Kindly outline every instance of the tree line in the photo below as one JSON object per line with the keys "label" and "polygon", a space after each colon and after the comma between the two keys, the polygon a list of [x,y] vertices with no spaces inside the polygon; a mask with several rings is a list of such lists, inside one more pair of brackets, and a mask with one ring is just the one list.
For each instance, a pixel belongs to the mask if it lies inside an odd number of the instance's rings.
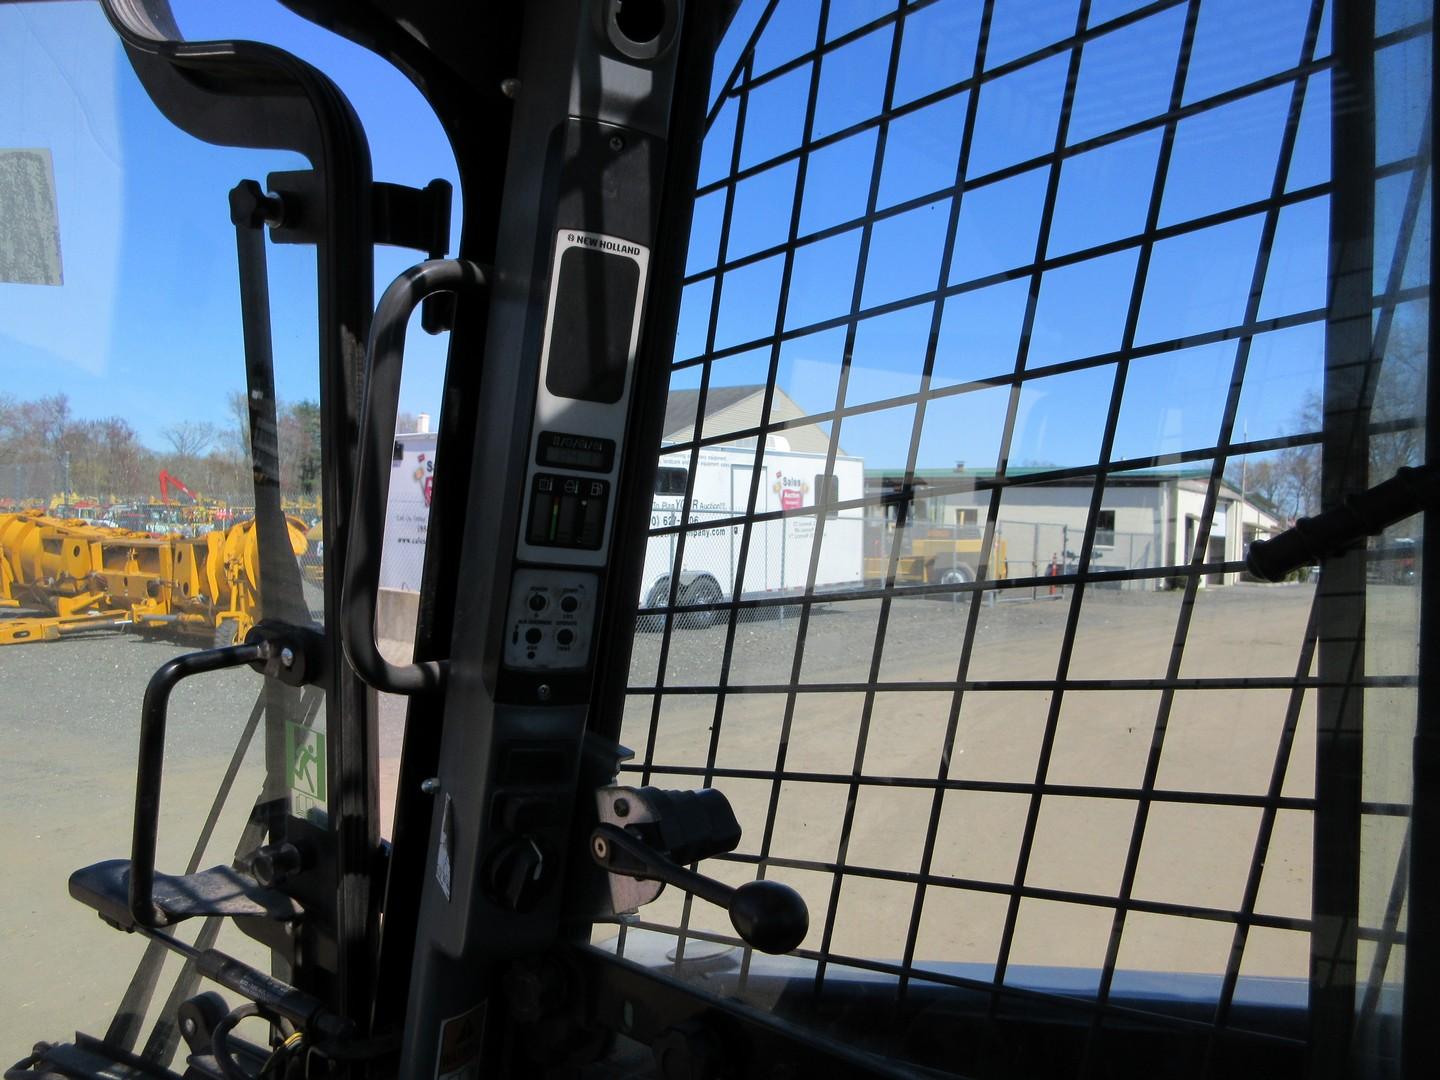
{"label": "tree line", "polygon": [[[1425,458],[1425,433],[1423,421],[1428,354],[1415,327],[1397,324],[1370,391],[1369,434],[1366,444],[1368,463],[1368,484],[1373,485],[1391,477],[1399,467],[1421,465]],[[1282,519],[1289,520],[1319,513],[1321,494],[1321,445],[1316,441],[1246,458],[1233,458],[1227,463],[1226,478],[1231,485],[1243,488],[1247,496],[1268,502]],[[1304,395],[1288,427],[1296,433],[1321,433],[1324,422],[1322,399],[1316,390]],[[1342,427],[1350,422],[1347,416],[1338,420]]]}
{"label": "tree line", "polygon": [[[147,501],[159,495],[158,475],[163,468],[203,497],[241,506],[254,502],[248,404],[244,392],[232,391],[227,398],[226,416],[222,422],[179,420],[162,429],[163,446],[148,447],[128,421],[118,416],[90,419],[75,416],[65,393],[24,400],[0,394],[0,499],[13,503],[48,502],[54,497],[92,498],[102,503]],[[303,400],[281,404],[277,411],[282,493],[295,500],[320,497],[320,411],[317,401]]]}

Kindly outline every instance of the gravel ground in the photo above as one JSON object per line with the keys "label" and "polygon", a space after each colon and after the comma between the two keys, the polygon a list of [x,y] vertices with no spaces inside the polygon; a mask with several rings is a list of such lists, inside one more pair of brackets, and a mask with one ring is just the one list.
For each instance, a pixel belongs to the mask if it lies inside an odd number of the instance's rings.
{"label": "gravel ground", "polygon": [[[142,949],[135,938],[114,933],[66,895],[65,879],[73,868],[128,851],[139,706],[145,682],[161,663],[189,647],[118,634],[0,649],[0,813],[0,854],[11,871],[0,878],[0,1051],[19,1058],[32,1040],[103,1028]],[[849,803],[848,777],[855,770],[868,673],[874,663],[881,687],[869,715],[860,775],[902,782],[858,785],[845,861],[850,866],[912,871],[918,863],[933,796],[903,781],[934,776],[951,701],[950,692],[886,692],[883,684],[954,680],[969,610],[943,601],[904,600],[892,604],[882,651],[874,653],[879,602],[833,603],[814,613],[802,646],[799,681],[828,691],[798,694],[789,725],[786,768],[808,776],[782,782],[770,854],[802,863],[834,864]],[[1158,781],[1161,788],[1259,792],[1267,784],[1285,701],[1284,691],[1211,691],[1177,693]],[[181,867],[259,687],[253,673],[238,671],[189,679],[174,694],[158,864]],[[1238,903],[1259,811],[1155,804],[1136,876],[1135,896],[1225,907]],[[1293,675],[1313,588],[1239,586],[1202,592],[1181,666],[1182,676]],[[669,787],[699,784],[713,743],[722,770],[774,770],[786,695],[730,692],[716,730],[716,700],[708,693],[664,695],[652,760],[694,773],[660,780]],[[1058,784],[1134,785],[1149,751],[1158,693],[1091,689],[1066,696],[1048,778]],[[1114,896],[1133,822],[1133,802],[1049,796],[1042,804],[1028,881],[1046,887]],[[1180,606],[1175,593],[1092,592],[1082,607],[1069,671],[1073,679],[1147,678],[1165,674]],[[952,755],[951,776],[1032,783],[1049,693],[973,691],[965,696]],[[1011,881],[1029,798],[1011,791],[945,795],[932,868],[934,873],[998,884]],[[1069,603],[1045,599],[980,608],[968,675],[977,681],[1054,678]],[[843,953],[885,958],[901,956],[915,889],[880,877],[849,876],[836,896],[830,946]],[[937,961],[992,962],[1005,900],[992,890],[931,889],[920,925],[917,955]],[[1021,905],[1014,962],[1094,965],[1102,954],[1111,916],[1101,907],[1028,900]],[[1122,967],[1222,971],[1231,927],[1155,916],[1133,916],[1122,949]],[[1309,915],[1309,815],[1282,813],[1262,882],[1260,910],[1275,914]],[[739,626],[728,685],[759,688],[788,683],[796,658],[798,619],[788,618]],[[677,631],[663,675],[666,687],[708,687],[719,679],[725,629]],[[1412,590],[1396,588],[1394,603],[1372,607],[1373,670],[1413,670]],[[1308,958],[1305,935],[1269,929],[1252,933],[1244,973],[1304,977]],[[740,776],[720,779],[746,830],[741,852],[758,852],[772,792],[770,781]],[[252,752],[206,863],[226,861],[261,776]],[[812,947],[825,930],[832,875],[782,867],[773,874],[800,887],[812,906]],[[382,701],[382,794],[390,805],[403,725],[399,702]],[[1308,796],[1313,785],[1313,714],[1306,708],[1284,793]],[[643,756],[649,742],[653,695],[640,693],[627,706],[623,740]],[[662,636],[643,633],[636,638],[631,684],[655,685]],[[667,894],[645,914],[660,921],[679,917],[679,897]],[[711,872],[738,881],[753,876],[753,867],[713,862]],[[724,915],[695,905],[696,924],[723,930]],[[220,946],[247,956],[248,941],[231,933]],[[1391,736],[1401,746],[1403,719]]]}

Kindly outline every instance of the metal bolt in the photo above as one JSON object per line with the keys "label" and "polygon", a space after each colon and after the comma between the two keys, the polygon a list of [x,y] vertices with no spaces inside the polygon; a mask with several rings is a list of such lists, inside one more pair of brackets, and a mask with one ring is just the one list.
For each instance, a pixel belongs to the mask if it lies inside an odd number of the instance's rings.
{"label": "metal bolt", "polygon": [[630,810],[630,805],[624,797],[615,799],[613,806],[614,812],[618,817],[623,817],[627,816]]}
{"label": "metal bolt", "polygon": [[432,795],[439,791],[441,786],[438,777],[431,777],[422,781],[420,787],[423,794]]}
{"label": "metal bolt", "polygon": [[542,684],[536,689],[537,698],[541,701],[549,701],[552,691],[548,684]]}
{"label": "metal bolt", "polygon": [[609,148],[617,152],[621,150],[625,147],[625,140],[620,135],[613,135],[609,141]]}
{"label": "metal bolt", "polygon": [[182,1030],[186,1036],[193,1035],[196,1028],[195,1021],[191,1018],[186,1017],[182,1022]]}
{"label": "metal bolt", "polygon": [[500,82],[499,86],[500,90],[505,97],[513,99],[517,96],[521,88],[520,80],[512,77],[504,79]]}
{"label": "metal bolt", "polygon": [[264,222],[273,228],[283,225],[285,218],[285,206],[281,196],[270,194],[262,197],[259,201],[257,207]]}
{"label": "metal bolt", "polygon": [[280,658],[282,665],[288,668],[293,666],[295,655],[292,649],[288,647],[283,647],[280,653]]}
{"label": "metal bolt", "polygon": [[594,837],[592,844],[593,850],[596,857],[604,861],[608,856],[608,841],[602,837]]}

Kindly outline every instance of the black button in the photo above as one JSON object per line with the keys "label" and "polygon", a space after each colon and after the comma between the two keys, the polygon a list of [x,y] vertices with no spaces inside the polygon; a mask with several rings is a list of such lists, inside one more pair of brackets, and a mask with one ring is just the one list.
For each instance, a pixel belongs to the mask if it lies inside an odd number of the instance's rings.
{"label": "black button", "polygon": [[566,628],[558,631],[557,636],[557,642],[562,646],[569,646],[573,641],[575,636],[572,630]]}
{"label": "black button", "polygon": [[568,614],[576,611],[579,606],[579,599],[572,594],[563,596],[560,601],[560,607],[562,611]]}
{"label": "black button", "polygon": [[531,627],[526,632],[525,637],[527,642],[531,644],[538,644],[541,640],[543,636],[542,630],[536,627]]}
{"label": "black button", "polygon": [[548,600],[544,593],[535,592],[530,595],[528,603],[531,610],[539,612],[544,609],[548,604]]}

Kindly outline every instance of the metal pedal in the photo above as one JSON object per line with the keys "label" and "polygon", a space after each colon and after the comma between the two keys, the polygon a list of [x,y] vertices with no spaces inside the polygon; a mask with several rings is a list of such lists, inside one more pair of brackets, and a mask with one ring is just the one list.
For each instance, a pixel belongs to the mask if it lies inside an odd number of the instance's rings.
{"label": "metal pedal", "polygon": [[[157,920],[153,925],[166,926],[199,916],[256,917],[287,921],[299,920],[303,915],[303,908],[289,896],[261,885],[252,878],[229,866],[217,866],[194,874],[179,876],[156,873],[151,897]],[[69,892],[73,898],[95,909],[107,922],[127,931],[137,928],[137,922],[130,910],[130,860],[114,858],[77,870],[69,878]]]}

